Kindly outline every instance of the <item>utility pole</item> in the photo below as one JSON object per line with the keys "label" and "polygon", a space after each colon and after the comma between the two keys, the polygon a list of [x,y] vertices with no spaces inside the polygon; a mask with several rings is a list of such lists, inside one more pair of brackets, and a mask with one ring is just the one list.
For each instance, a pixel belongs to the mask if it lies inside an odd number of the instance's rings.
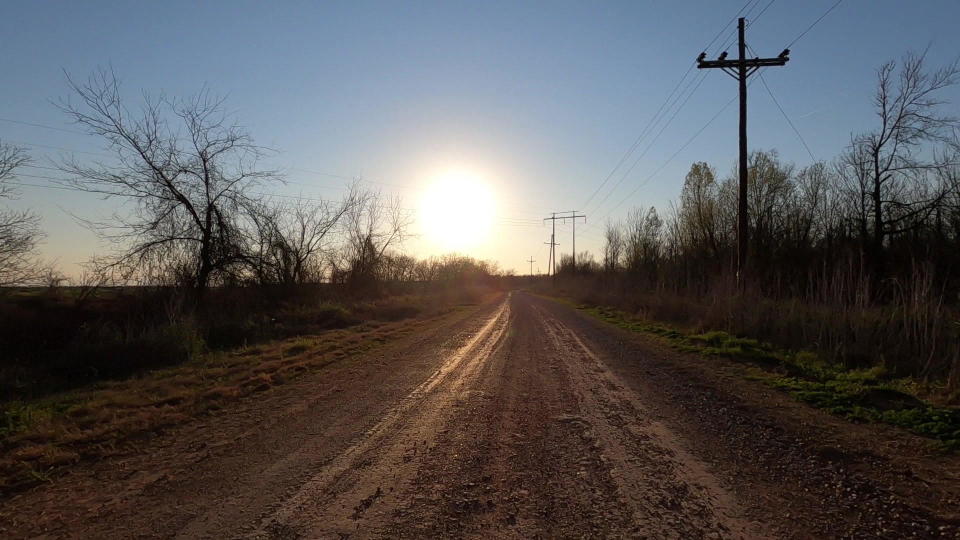
{"label": "utility pole", "polygon": [[577,218],[584,218],[586,224],[586,215],[577,215],[575,210],[570,212],[572,216],[567,216],[572,219],[573,226],[572,227],[572,243],[573,259],[572,257],[574,271],[576,271],[576,260],[575,237],[575,227]]}
{"label": "utility pole", "polygon": [[550,260],[548,263],[548,275],[552,275],[554,283],[555,283],[556,274],[555,269],[555,246],[560,245],[554,242],[554,236],[555,235],[551,234],[551,241],[543,243],[550,246]]}
{"label": "utility pole", "polygon": [[531,257],[527,262],[531,263],[530,264],[530,275],[532,278],[533,274],[533,264],[535,261],[532,256]]}
{"label": "utility pole", "polygon": [[701,53],[697,59],[697,67],[701,69],[718,68],[738,80],[740,112],[739,117],[739,173],[737,278],[739,286],[744,284],[747,258],[748,234],[747,186],[748,182],[747,117],[747,78],[762,67],[784,66],[789,59],[790,49],[785,49],[775,58],[746,58],[745,18],[738,18],[738,45],[739,59],[727,60],[727,51],[722,52],[717,60],[705,60],[706,52]]}
{"label": "utility pole", "polygon": [[559,245],[555,241],[555,224],[557,219],[564,219],[562,216],[558,218],[554,211],[549,218],[544,218],[543,222],[549,220],[552,222],[552,227],[551,238],[549,243],[550,247],[550,261],[549,266],[551,275],[553,276],[555,282],[556,268],[555,246]]}
{"label": "utility pole", "polygon": [[560,244],[554,244],[555,230],[555,224],[557,219],[561,220],[565,223],[567,219],[572,219],[573,223],[573,235],[572,240],[573,258],[572,258],[574,269],[576,269],[575,233],[575,229],[576,219],[583,217],[586,223],[586,215],[578,215],[575,210],[573,211],[558,212],[563,215],[567,213],[572,214],[568,216],[562,215],[557,217],[557,212],[553,212],[551,216],[552,217],[544,218],[544,221],[550,220],[552,222],[551,247],[551,257],[553,268],[553,274],[556,275],[556,257],[552,247]]}

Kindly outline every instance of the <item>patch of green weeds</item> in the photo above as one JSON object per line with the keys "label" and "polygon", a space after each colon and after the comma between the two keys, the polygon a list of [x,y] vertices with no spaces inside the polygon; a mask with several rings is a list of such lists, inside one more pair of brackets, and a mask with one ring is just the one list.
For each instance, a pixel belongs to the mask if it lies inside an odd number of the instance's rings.
{"label": "patch of green weeds", "polygon": [[13,401],[3,404],[0,408],[0,442],[8,437],[24,431],[30,427],[48,420],[57,415],[64,413],[73,406],[73,401],[69,399],[58,400],[48,399],[34,402]]}
{"label": "patch of green weeds", "polygon": [[719,356],[754,365],[748,378],[761,381],[788,392],[797,399],[855,422],[872,422],[893,425],[939,441],[947,450],[960,451],[960,409],[933,406],[915,397],[916,382],[910,379],[893,378],[882,365],[866,369],[851,369],[826,361],[811,351],[787,351],[757,340],[736,336],[720,331],[710,331],[697,334],[685,333],[658,323],[638,319],[626,313],[606,307],[572,304],[580,311],[625,330],[658,336],[679,350],[710,356]]}

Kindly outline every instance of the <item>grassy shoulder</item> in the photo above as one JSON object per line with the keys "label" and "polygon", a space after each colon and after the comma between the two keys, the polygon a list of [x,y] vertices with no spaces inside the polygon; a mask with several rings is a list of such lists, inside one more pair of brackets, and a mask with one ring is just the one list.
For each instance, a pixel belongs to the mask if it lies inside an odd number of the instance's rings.
{"label": "grassy shoulder", "polygon": [[204,350],[185,362],[118,380],[103,381],[73,390],[26,401],[11,401],[0,405],[0,497],[49,480],[70,466],[86,461],[134,451],[145,440],[168,428],[226,407],[232,402],[290,382],[305,375],[318,372],[336,362],[351,361],[370,351],[427,328],[455,312],[473,308],[483,300],[436,296],[427,298],[411,297],[395,298],[380,306],[368,305],[353,309],[335,307],[349,323],[346,327],[319,330],[315,333],[222,351]]}
{"label": "grassy shoulder", "polygon": [[812,352],[783,350],[766,343],[717,331],[701,333],[688,332],[656,322],[639,319],[625,312],[606,307],[580,304],[565,298],[550,298],[566,303],[591,316],[626,330],[658,337],[676,349],[706,356],[718,356],[746,363],[750,368],[750,377],[787,392],[799,400],[855,422],[875,422],[893,425],[932,439],[949,451],[960,451],[960,409],[937,406],[921,399],[923,386],[913,379],[889,377],[883,366],[860,370],[828,363]]}

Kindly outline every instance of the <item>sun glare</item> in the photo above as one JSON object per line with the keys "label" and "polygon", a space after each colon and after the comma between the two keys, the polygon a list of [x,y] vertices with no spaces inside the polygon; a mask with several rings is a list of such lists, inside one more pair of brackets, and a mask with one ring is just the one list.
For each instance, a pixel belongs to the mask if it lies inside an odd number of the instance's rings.
{"label": "sun glare", "polygon": [[487,240],[491,231],[495,210],[494,197],[489,185],[476,175],[465,172],[449,172],[437,176],[427,187],[421,202],[421,214],[423,221],[423,232],[426,238],[442,249],[452,251],[462,251],[475,246]]}

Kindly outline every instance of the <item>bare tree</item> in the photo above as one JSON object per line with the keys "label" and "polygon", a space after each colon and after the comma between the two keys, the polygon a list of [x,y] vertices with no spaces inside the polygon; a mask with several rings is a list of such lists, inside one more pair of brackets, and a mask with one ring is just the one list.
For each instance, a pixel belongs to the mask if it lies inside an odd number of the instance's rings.
{"label": "bare tree", "polygon": [[151,98],[146,93],[140,111],[132,112],[123,102],[119,81],[112,70],[99,70],[82,83],[66,77],[78,104],[68,98],[60,103],[61,109],[89,133],[104,139],[114,154],[114,161],[82,164],[73,159],[64,160],[60,168],[70,176],[70,186],[110,198],[121,198],[128,204],[129,212],[115,214],[109,222],[88,222],[105,237],[114,242],[117,250],[110,264],[134,271],[146,272],[164,266],[166,260],[186,261],[189,268],[185,279],[198,291],[198,298],[210,284],[227,275],[243,259],[240,227],[242,216],[253,197],[252,190],[266,181],[277,179],[273,172],[256,168],[262,152],[243,129],[229,120],[223,108],[223,100],[213,97],[206,89],[190,99]]}
{"label": "bare tree", "polygon": [[[34,281],[42,276],[46,268],[42,268],[35,257],[36,247],[44,236],[39,226],[40,218],[30,210],[17,210],[10,208],[0,208],[0,286],[6,286],[24,284]],[[22,148],[0,142],[0,199],[13,199],[18,192],[11,183],[15,177],[15,172],[17,168],[29,162],[29,158]]]}
{"label": "bare tree", "polygon": [[645,274],[646,279],[654,279],[663,252],[663,223],[658,214],[655,207],[650,207],[645,213],[642,208],[636,207],[629,213],[626,221],[625,242],[625,265],[628,270],[636,275]]}
{"label": "bare tree", "polygon": [[693,164],[685,179],[680,201],[679,216],[679,231],[682,236],[682,241],[691,248],[705,251],[716,257],[720,254],[725,235],[721,228],[718,198],[718,186],[715,170],[706,163],[698,162]]}
{"label": "bare tree", "polygon": [[605,226],[604,233],[604,255],[603,266],[606,271],[611,272],[615,271],[619,268],[623,255],[625,242],[622,226],[618,223],[608,221]]}
{"label": "bare tree", "polygon": [[400,199],[384,200],[379,192],[365,192],[358,195],[357,201],[346,211],[345,218],[346,247],[341,259],[334,263],[334,270],[351,288],[358,289],[369,288],[381,278],[381,265],[389,249],[401,243],[407,237],[412,218],[400,205]]}
{"label": "bare tree", "polygon": [[319,281],[325,273],[324,264],[335,247],[334,234],[343,224],[344,217],[353,206],[359,203],[360,193],[355,184],[339,202],[321,200],[315,201],[299,198],[292,202],[283,204],[255,203],[250,212],[250,246],[247,251],[249,262],[258,281],[264,283],[301,284],[310,281]]}
{"label": "bare tree", "polygon": [[754,247],[753,252],[759,257],[770,252],[784,234],[784,224],[782,220],[792,191],[793,166],[781,162],[776,150],[751,152],[748,167],[749,174],[747,196],[751,231],[750,240]]}
{"label": "bare tree", "polygon": [[[908,231],[916,218],[928,216],[944,196],[944,191],[923,189],[932,177],[928,173],[943,165],[934,162],[922,151],[925,144],[949,144],[958,122],[956,118],[942,114],[939,109],[945,102],[937,97],[939,92],[957,83],[960,76],[960,64],[956,61],[932,72],[925,68],[925,54],[907,53],[898,67],[895,61],[887,62],[878,69],[874,110],[880,125],[875,130],[854,136],[847,152],[843,157],[846,172],[853,174],[848,183],[859,187],[865,216],[869,221],[870,231],[865,220],[862,226],[867,250],[877,269],[882,273],[884,243],[888,236]],[[922,195],[911,199],[910,194]]]}

